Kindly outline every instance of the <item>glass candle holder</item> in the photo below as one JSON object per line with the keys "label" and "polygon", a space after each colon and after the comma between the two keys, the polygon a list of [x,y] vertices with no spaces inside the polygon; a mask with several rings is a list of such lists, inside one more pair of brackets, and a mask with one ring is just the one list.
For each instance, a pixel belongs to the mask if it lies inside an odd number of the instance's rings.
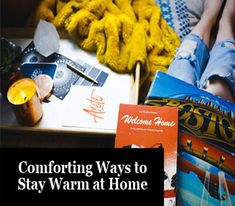
{"label": "glass candle holder", "polygon": [[42,105],[37,92],[37,87],[33,79],[27,78],[22,78],[13,83],[9,88],[7,93],[7,97],[8,101],[12,104],[17,120],[22,124],[31,126],[34,125],[41,119],[43,114]]}

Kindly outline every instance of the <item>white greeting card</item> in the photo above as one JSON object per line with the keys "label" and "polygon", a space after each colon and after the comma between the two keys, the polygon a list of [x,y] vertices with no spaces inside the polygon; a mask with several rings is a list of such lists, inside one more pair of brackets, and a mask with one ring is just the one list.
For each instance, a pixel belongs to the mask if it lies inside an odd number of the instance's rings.
{"label": "white greeting card", "polygon": [[118,112],[120,103],[129,103],[129,92],[127,92],[121,88],[94,87],[82,86],[72,86],[70,91],[68,95],[63,101],[65,101],[63,110],[62,127],[70,127],[87,128],[94,129],[115,130],[117,126]]}

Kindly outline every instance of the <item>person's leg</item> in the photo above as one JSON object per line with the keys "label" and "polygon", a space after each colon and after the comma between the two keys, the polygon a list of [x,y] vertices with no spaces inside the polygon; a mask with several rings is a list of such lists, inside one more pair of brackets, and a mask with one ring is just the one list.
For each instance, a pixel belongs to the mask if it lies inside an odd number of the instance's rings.
{"label": "person's leg", "polygon": [[195,34],[201,37],[206,45],[209,47],[211,32],[218,19],[218,16],[221,10],[223,2],[223,0],[205,0],[204,3],[204,10],[200,20],[196,26],[193,29],[191,33]]}
{"label": "person's leg", "polygon": [[230,101],[230,102],[234,102],[235,92],[235,45],[233,29],[235,22],[235,0],[227,0],[226,4],[223,11],[219,24],[219,28],[216,40],[216,43],[213,48],[210,55],[210,59],[204,73],[201,78],[200,83],[205,90],[213,94],[221,97]]}
{"label": "person's leg", "polygon": [[205,0],[204,5],[204,10],[200,20],[189,35],[184,39],[180,47],[177,51],[175,57],[170,66],[167,73],[177,78],[187,82],[196,86],[197,86],[200,79],[201,75],[205,68],[208,60],[209,54],[208,47],[210,40],[211,31],[214,25],[215,24],[223,3],[223,0]]}

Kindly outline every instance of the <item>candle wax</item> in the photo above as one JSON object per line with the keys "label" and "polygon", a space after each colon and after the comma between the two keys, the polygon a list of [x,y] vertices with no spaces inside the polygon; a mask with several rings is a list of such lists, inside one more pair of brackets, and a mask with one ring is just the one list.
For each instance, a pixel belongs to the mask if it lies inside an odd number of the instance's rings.
{"label": "candle wax", "polygon": [[23,104],[32,98],[36,91],[36,86],[33,80],[31,79],[24,78],[19,80],[12,85],[11,86],[8,91],[8,99],[12,104],[17,105]]}

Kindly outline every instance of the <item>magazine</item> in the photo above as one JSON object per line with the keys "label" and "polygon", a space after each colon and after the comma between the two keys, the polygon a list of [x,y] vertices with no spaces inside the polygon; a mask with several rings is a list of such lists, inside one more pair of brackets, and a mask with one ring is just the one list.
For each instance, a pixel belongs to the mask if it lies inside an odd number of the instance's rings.
{"label": "magazine", "polygon": [[180,205],[235,205],[235,172],[234,164],[235,130],[235,105],[225,100],[169,75],[158,71],[156,75],[145,101],[146,105],[178,107],[179,111],[178,157],[177,180],[177,203]]}
{"label": "magazine", "polygon": [[228,149],[226,150],[216,145],[209,142],[202,138],[199,138],[191,134],[184,131],[179,131],[178,156],[177,185],[178,190],[177,197],[178,201],[178,205],[227,205],[231,206],[235,204],[235,174],[234,153]]}
{"label": "magazine", "polygon": [[165,73],[159,71],[157,72],[146,99],[145,104],[149,105],[162,106],[171,106],[179,108],[179,124],[180,128],[196,136],[207,140],[212,141],[221,146],[225,148],[228,147],[235,147],[235,123],[234,119],[235,115],[235,105],[221,98],[207,92],[176,78],[169,75]]}

